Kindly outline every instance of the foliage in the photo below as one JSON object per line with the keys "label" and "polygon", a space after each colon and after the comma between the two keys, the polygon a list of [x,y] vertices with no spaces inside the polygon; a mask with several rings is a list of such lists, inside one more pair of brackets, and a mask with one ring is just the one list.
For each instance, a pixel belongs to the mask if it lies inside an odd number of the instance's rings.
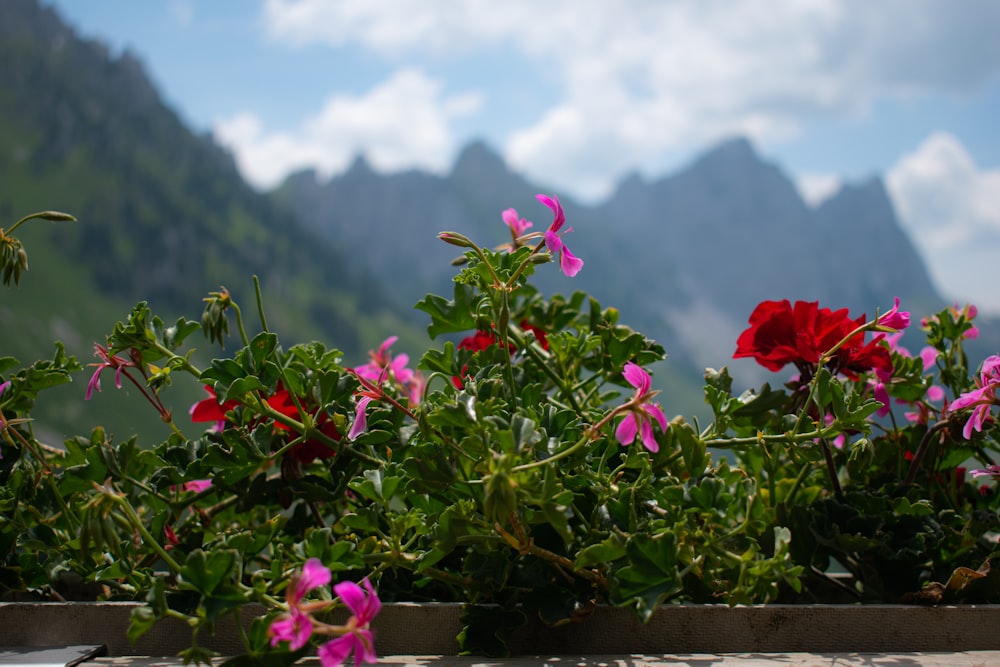
{"label": "foliage", "polygon": [[[737,354],[765,359],[773,370],[792,362],[799,372],[784,385],[735,395],[726,368],[706,371],[705,398],[715,418],[706,428],[678,416],[667,422],[643,367],[665,358],[665,351],[585,293],[546,297],[529,282],[535,270],[561,253],[567,277],[581,269],[558,236],[562,210],[555,198],[538,198],[556,214],[548,233],[512,229],[510,242],[491,251],[454,232],[439,237],[463,252],[451,297],[429,295],[416,306],[429,317],[430,347],[412,369],[388,339],[363,366],[345,367],[341,351],[317,341],[285,347],[267,324],[264,301],[256,284],[260,333],[250,336],[240,306],[225,289],[209,294],[201,318],[164,321],[143,301],[110,330],[86,389],[93,402],[126,381],[169,427],[170,435],[156,445],[116,439],[100,427],[54,448],[38,440],[29,417],[40,393],[83,370],[64,352],[22,368],[13,358],[0,358],[0,587],[9,594],[146,601],[129,633],[136,638],[162,617],[184,617],[194,631],[187,660],[207,661],[197,637],[249,601],[274,609],[247,634],[247,655],[258,661],[299,657],[301,610],[330,601],[329,588],[302,582],[321,565],[340,581],[338,593],[363,622],[352,649],[368,657],[367,621],[377,612],[377,600],[458,601],[470,603],[459,642],[464,651],[503,654],[507,633],[530,615],[552,625],[580,621],[595,603],[629,607],[644,621],[666,602],[999,601],[991,566],[999,528],[997,488],[965,476],[969,460],[988,478],[997,471],[994,366],[970,367],[962,342],[974,334],[974,309],[949,309],[923,322],[930,347],[915,358],[898,345],[893,333],[910,323],[898,305],[872,321],[802,303],[766,302],[751,318]],[[181,381],[201,383],[209,392],[191,411],[192,424],[170,412],[161,398]],[[197,332],[227,348],[201,367],[191,353]],[[940,402],[945,395],[975,398],[978,429],[962,434],[970,412]],[[362,603],[359,581],[379,595]],[[231,320],[239,343],[229,348]]]}

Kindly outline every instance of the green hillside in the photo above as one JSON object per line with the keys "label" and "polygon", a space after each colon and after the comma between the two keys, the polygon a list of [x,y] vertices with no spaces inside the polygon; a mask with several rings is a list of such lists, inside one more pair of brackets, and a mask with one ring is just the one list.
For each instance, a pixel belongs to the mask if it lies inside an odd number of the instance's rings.
{"label": "green hillside", "polygon": [[[5,288],[0,303],[0,356],[14,356],[25,362],[50,354],[57,338],[84,364],[91,362],[92,347],[141,299],[168,322],[181,315],[198,320],[206,293],[225,285],[248,314],[256,313],[251,276],[260,277],[270,327],[288,344],[317,338],[344,351],[348,359],[359,359],[389,332],[406,332],[375,285],[342,249],[304,229],[293,215],[245,185],[230,156],[208,138],[194,135],[162,101],[132,54],[112,56],[102,44],[79,39],[54,13],[32,0],[0,2],[0,227],[7,228],[23,215],[52,208],[74,214],[78,223],[29,222],[16,232],[27,249],[30,265],[19,289]],[[84,429],[91,419],[124,433],[132,430],[137,417],[117,409],[106,386],[102,397],[83,407],[73,396],[82,397],[86,374],[59,401],[39,406],[36,416],[55,434]],[[178,395],[176,412],[199,395],[197,386]],[[205,341],[206,358],[212,353]]]}

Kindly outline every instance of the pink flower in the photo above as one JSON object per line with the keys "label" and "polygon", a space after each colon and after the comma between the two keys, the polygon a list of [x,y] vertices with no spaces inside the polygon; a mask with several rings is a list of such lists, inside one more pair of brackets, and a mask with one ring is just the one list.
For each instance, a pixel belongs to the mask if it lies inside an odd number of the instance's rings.
{"label": "pink flower", "polygon": [[899,297],[895,297],[895,302],[892,309],[879,317],[878,322],[880,326],[898,331],[904,329],[910,325],[910,312],[899,312],[900,301]]}
{"label": "pink flower", "polygon": [[359,376],[374,382],[379,380],[384,371],[388,371],[392,378],[401,384],[405,384],[413,377],[414,371],[406,367],[409,359],[407,354],[401,354],[394,357],[389,351],[390,346],[398,340],[398,336],[389,336],[380,346],[377,351],[369,351],[371,361],[354,369]]}
{"label": "pink flower", "polygon": [[656,420],[664,432],[667,428],[667,422],[665,414],[659,405],[649,401],[659,392],[651,392],[651,376],[638,365],[632,362],[627,362],[622,375],[636,390],[630,402],[632,409],[618,425],[615,432],[615,436],[622,446],[633,443],[637,435],[641,434],[642,441],[645,448],[651,452],[656,453],[659,448],[652,431],[652,423],[651,418]]}
{"label": "pink flower", "polygon": [[355,410],[355,419],[348,433],[348,440],[354,440],[367,429],[367,422],[366,409],[369,403],[377,397],[370,392],[362,391],[362,396],[357,402]]}
{"label": "pink flower", "polygon": [[542,194],[537,194],[536,199],[552,210],[554,214],[554,219],[549,228],[550,231],[558,233],[565,222],[565,214],[557,197],[552,197]]}
{"label": "pink flower", "polygon": [[377,661],[370,624],[381,609],[381,603],[367,578],[362,581],[364,588],[353,582],[341,582],[334,587],[335,592],[353,614],[346,624],[347,633],[320,646],[318,654],[323,667],[340,667],[353,652],[356,666],[363,662],[373,664]]}
{"label": "pink flower", "polygon": [[1000,480],[1000,465],[992,464],[983,469],[971,470],[969,472],[973,477],[990,476],[996,479]]}
{"label": "pink flower", "polygon": [[277,619],[269,626],[269,633],[271,637],[271,647],[277,646],[282,641],[288,642],[290,651],[296,651],[305,646],[312,634],[313,626],[311,618],[297,608],[293,608],[288,612]]}
{"label": "pink flower", "polygon": [[920,355],[923,365],[923,370],[926,372],[935,366],[939,353],[937,349],[931,346],[926,346],[921,350]]}
{"label": "pink flower", "polygon": [[513,207],[503,211],[501,215],[504,222],[510,229],[514,241],[526,233],[529,228],[533,227],[533,223],[523,218],[519,218],[517,211]]}
{"label": "pink flower", "polygon": [[395,336],[391,336],[384,341],[376,351],[369,351],[370,362],[354,369],[355,374],[361,379],[374,383],[380,384],[388,380],[394,383],[405,392],[411,406],[420,403],[424,386],[424,379],[420,373],[407,367],[409,359],[407,354],[392,355],[388,349],[399,339]]}
{"label": "pink flower", "polygon": [[312,589],[328,585],[332,578],[331,572],[317,558],[311,558],[305,564],[301,572],[297,577],[293,577],[286,590],[286,601],[290,610],[276,619],[270,626],[268,632],[271,637],[271,647],[275,646],[282,641],[288,641],[292,651],[298,650],[308,642],[313,630],[313,623],[307,612],[302,609],[302,600]]}
{"label": "pink flower", "polygon": [[880,418],[885,416],[891,411],[890,402],[890,398],[884,382],[877,382],[874,387],[874,398],[883,405],[877,410],[877,414]]}
{"label": "pink flower", "polygon": [[199,493],[212,487],[212,479],[203,479],[201,480],[194,480],[183,483],[183,490],[190,492]]}
{"label": "pink flower", "polygon": [[948,411],[953,413],[959,410],[972,407],[973,410],[963,429],[963,435],[966,439],[970,439],[973,431],[981,432],[984,424],[989,417],[991,407],[1000,402],[997,395],[997,391],[1000,386],[1000,356],[994,355],[987,358],[983,363],[979,378],[976,379],[977,389],[964,393],[948,406]]}
{"label": "pink flower", "polygon": [[100,377],[101,372],[106,368],[115,370],[115,382],[116,388],[121,389],[122,384],[121,379],[124,368],[129,366],[136,367],[132,361],[116,355],[111,355],[108,349],[99,344],[95,344],[95,356],[102,360],[101,363],[89,365],[97,367],[87,385],[85,396],[85,400],[90,400],[94,391],[101,392]]}
{"label": "pink flower", "polygon": [[[540,194],[535,197],[554,212],[554,218],[544,236],[546,246],[553,255],[559,255],[560,268],[567,277],[574,277],[583,268],[583,261],[572,254],[558,233],[565,222],[565,215],[557,197],[550,197],[546,195]],[[564,233],[572,232],[572,228],[567,228]]]}

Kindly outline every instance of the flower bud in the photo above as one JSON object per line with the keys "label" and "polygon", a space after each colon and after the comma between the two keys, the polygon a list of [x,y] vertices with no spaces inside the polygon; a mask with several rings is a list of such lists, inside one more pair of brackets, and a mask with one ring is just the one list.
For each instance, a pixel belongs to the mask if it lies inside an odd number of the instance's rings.
{"label": "flower bud", "polygon": [[55,222],[74,222],[78,220],[75,217],[66,213],[55,211],[43,211],[31,217],[39,218]]}
{"label": "flower bud", "polygon": [[457,232],[446,231],[438,233],[438,238],[452,245],[465,248],[474,248],[475,244],[464,235]]}
{"label": "flower bud", "polygon": [[484,512],[488,521],[502,525],[506,525],[509,517],[513,516],[516,512],[518,503],[517,502],[516,484],[506,472],[501,471],[493,474],[485,480]]}

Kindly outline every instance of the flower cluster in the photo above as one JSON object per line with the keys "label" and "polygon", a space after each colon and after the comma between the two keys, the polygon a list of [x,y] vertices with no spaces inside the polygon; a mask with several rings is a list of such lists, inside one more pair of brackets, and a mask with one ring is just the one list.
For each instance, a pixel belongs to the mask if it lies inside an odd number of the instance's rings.
{"label": "flower cluster", "polygon": [[[335,455],[334,445],[341,440],[341,433],[331,416],[305,397],[294,395],[288,390],[280,386],[273,394],[259,396],[251,402],[265,408],[274,420],[272,425],[277,431],[302,436],[287,452],[288,460],[301,467],[317,459],[327,459]],[[220,402],[213,387],[207,385],[203,388],[210,396],[190,406],[189,412],[192,422],[212,422],[215,430],[222,431],[230,422],[234,410],[245,404],[240,401],[231,398]],[[295,421],[303,414],[307,415],[314,425],[314,435],[310,437],[303,436],[304,428]],[[251,425],[257,425],[267,420],[254,418]]]}
{"label": "flower cluster", "polygon": [[[54,357],[15,371],[17,361],[0,357],[0,472],[7,496],[0,506],[0,569],[4,586],[41,597],[53,595],[52,572],[71,572],[98,586],[102,597],[153,601],[134,621],[129,635],[139,636],[160,618],[185,619],[194,636],[186,661],[210,661],[196,639],[246,602],[265,604],[273,610],[244,636],[249,660],[287,665],[314,647],[323,667],[376,661],[373,624],[384,600],[481,602],[457,639],[459,652],[502,654],[508,623],[536,615],[555,625],[587,621],[585,611],[597,603],[629,608],[644,622],[666,601],[741,604],[819,602],[1000,602],[996,587],[974,584],[1000,567],[994,536],[1000,532],[1000,355],[988,356],[978,369],[970,367],[964,345],[978,335],[975,307],[954,307],[918,321],[927,344],[911,355],[900,339],[916,330],[899,299],[870,319],[812,301],[767,300],[754,307],[734,353],[774,372],[795,369],[788,381],[739,390],[726,367],[704,371],[705,414],[690,420],[674,414],[676,389],[650,370],[674,372],[661,345],[620,321],[620,313],[582,292],[546,297],[530,280],[537,269],[576,277],[584,264],[567,246],[568,220],[558,197],[535,197],[553,216],[543,230],[509,207],[494,221],[504,243],[484,245],[450,230],[437,237],[463,251],[449,296],[427,295],[415,307],[427,316],[428,349],[404,353],[416,332],[400,330],[364,355],[316,342],[284,346],[266,324],[264,295],[256,289],[259,329],[247,325],[235,295],[223,287],[204,301],[202,317],[167,326],[142,302],[96,348],[85,398],[100,400],[100,381],[111,371],[116,387],[129,381],[171,429],[162,443],[134,437],[120,442],[100,427],[57,448],[40,443],[29,412],[41,393],[83,369],[58,347]],[[196,395],[189,420],[174,421],[169,405],[193,402],[172,392],[183,377]],[[199,331],[222,351],[204,367],[188,337]],[[838,562],[852,579],[846,587],[830,565]],[[227,350],[231,319],[239,344]]]}
{"label": "flower cluster", "polygon": [[[840,372],[856,380],[858,375],[873,370],[892,373],[892,363],[889,351],[879,343],[879,338],[865,342],[865,317],[850,319],[847,309],[833,310],[819,307],[817,302],[798,301],[793,305],[787,300],[777,301],[764,301],[757,306],[749,318],[750,327],[739,336],[734,358],[750,357],[769,370],[778,371],[791,362],[797,367],[805,381],[812,377],[821,361],[834,372]],[[898,299],[896,305],[880,324],[888,328],[902,328],[909,324],[908,314],[898,314]]]}
{"label": "flower cluster", "polygon": [[298,651],[306,645],[314,634],[334,637],[321,645],[318,650],[318,656],[323,667],[339,667],[353,654],[356,664],[377,662],[372,631],[370,625],[381,609],[381,602],[366,577],[362,582],[363,587],[351,581],[340,582],[333,587],[333,591],[352,614],[345,625],[333,625],[317,620],[316,614],[330,605],[324,601],[308,602],[304,599],[313,590],[327,586],[332,579],[331,571],[317,559],[313,558],[306,561],[299,574],[292,578],[286,591],[286,602],[288,609],[270,624],[268,631],[273,648],[286,641],[291,651]]}
{"label": "flower cluster", "polygon": [[1000,356],[994,355],[987,358],[983,363],[979,375],[976,379],[976,389],[964,393],[950,404],[949,409],[952,413],[971,408],[972,412],[963,428],[963,436],[967,439],[971,438],[973,430],[981,432],[985,424],[990,417],[990,411],[993,406],[1000,404]]}

